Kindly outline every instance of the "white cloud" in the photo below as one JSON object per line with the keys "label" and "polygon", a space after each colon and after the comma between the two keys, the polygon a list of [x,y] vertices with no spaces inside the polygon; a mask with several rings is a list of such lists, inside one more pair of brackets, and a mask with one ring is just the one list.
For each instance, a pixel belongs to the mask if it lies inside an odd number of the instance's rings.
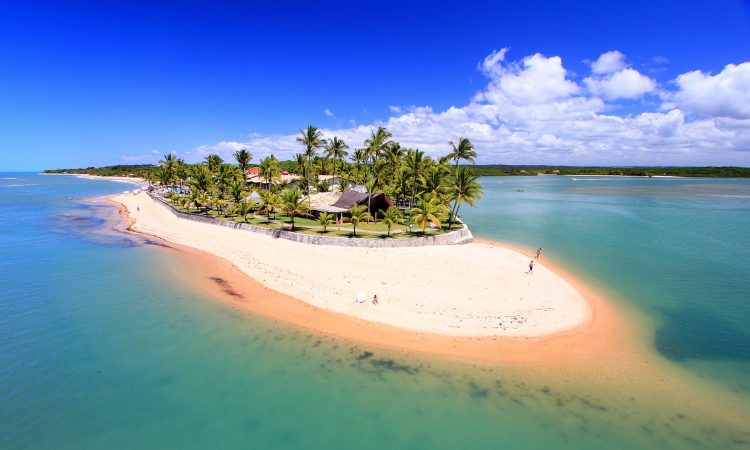
{"label": "white cloud", "polygon": [[324,110],[324,114],[328,117],[334,117],[334,113],[328,108],[327,108],[325,109]]}
{"label": "white cloud", "polygon": [[592,72],[596,74],[607,74],[619,71],[627,66],[624,61],[625,57],[621,52],[615,50],[606,52],[600,55],[598,59],[592,63]]}
{"label": "white cloud", "polygon": [[653,92],[656,88],[656,82],[652,79],[631,68],[625,68],[605,77],[588,77],[584,79],[584,83],[593,94],[602,96],[608,100],[640,98],[647,93]]}
{"label": "white cloud", "polygon": [[392,105],[388,107],[391,112],[396,113],[401,113],[402,111],[400,106],[399,106]]}
{"label": "white cloud", "polygon": [[694,71],[679,75],[675,81],[679,89],[672,100],[685,109],[696,113],[710,116],[740,119],[750,119],[750,61],[737,65],[729,64],[718,74],[714,76],[698,71]]}
{"label": "white cloud", "polygon": [[509,100],[515,104],[544,103],[567,97],[577,92],[579,88],[574,82],[566,78],[567,71],[563,68],[561,57],[555,57],[547,58],[538,53],[525,58],[519,63],[504,64],[504,60],[507,49],[503,49],[488,56],[481,65],[482,70],[490,79],[490,85],[481,98],[490,101],[496,101],[501,98]]}
{"label": "white cloud", "polygon": [[[698,71],[680,75],[672,86],[677,89],[657,91],[663,101],[661,105],[641,104],[642,112],[617,115],[617,100],[637,98],[648,93],[657,93],[655,81],[625,66],[623,53],[612,51],[597,59],[595,74],[578,83],[565,67],[560,57],[534,54],[517,61],[506,61],[508,49],[501,49],[487,56],[478,66],[488,79],[486,86],[464,104],[437,111],[428,106],[417,106],[393,115],[384,121],[361,126],[350,120],[348,128],[322,129],[325,137],[340,136],[353,147],[360,146],[370,131],[370,126],[386,126],[403,146],[420,148],[435,157],[448,153],[448,141],[463,136],[470,138],[477,148],[480,163],[595,164],[607,165],[710,164],[750,165],[750,77],[750,63],[727,66],[719,75],[711,76]],[[283,160],[302,150],[294,134],[251,137],[245,142],[223,141],[213,145],[203,145],[186,154],[188,160],[199,160],[211,151],[229,159],[238,148],[248,148],[257,160],[272,153]]]}
{"label": "white cloud", "polygon": [[669,59],[663,56],[659,55],[656,56],[652,58],[652,60],[655,64],[667,64],[669,61]]}

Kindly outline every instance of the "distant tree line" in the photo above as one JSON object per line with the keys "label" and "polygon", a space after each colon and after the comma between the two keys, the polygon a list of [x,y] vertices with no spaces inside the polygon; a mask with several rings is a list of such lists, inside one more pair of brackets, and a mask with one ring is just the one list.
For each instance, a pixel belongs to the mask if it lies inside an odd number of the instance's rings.
{"label": "distant tree line", "polygon": [[[746,167],[726,166],[684,167],[609,167],[587,166],[552,166],[530,165],[473,165],[468,168],[475,176],[525,176],[542,174],[555,175],[609,175],[632,176],[670,176],[693,177],[739,178],[750,178],[750,168]],[[84,174],[106,176],[132,176],[150,179],[160,167],[156,165],[117,165],[96,168],[92,167],[85,168],[45,170],[44,173],[59,173]],[[299,167],[299,162],[292,160],[278,161],[279,169],[295,173]],[[251,164],[247,167],[257,167],[257,164]]]}
{"label": "distant tree line", "polygon": [[608,167],[588,166],[550,166],[528,165],[475,165],[470,168],[476,176],[524,176],[544,174],[551,175],[607,175],[630,176],[669,176],[692,177],[741,178],[750,177],[750,168],[746,167],[722,166],[690,167]]}

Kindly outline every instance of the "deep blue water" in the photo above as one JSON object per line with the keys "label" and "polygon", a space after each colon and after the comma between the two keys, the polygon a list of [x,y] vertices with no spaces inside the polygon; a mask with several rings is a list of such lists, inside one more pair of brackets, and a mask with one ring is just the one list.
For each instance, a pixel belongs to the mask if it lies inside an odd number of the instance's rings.
{"label": "deep blue water", "polygon": [[[167,267],[179,267],[179,258],[155,244],[111,230],[110,207],[76,200],[132,188],[120,183],[26,174],[0,174],[0,364],[0,448],[446,448],[572,448],[743,448],[750,436],[691,422],[695,411],[651,411],[629,400],[592,391],[583,393],[555,385],[536,385],[510,370],[446,366],[414,356],[396,355],[277,325],[236,311],[170,279]],[[579,182],[566,178],[483,178],[485,197],[480,208],[463,214],[477,234],[531,247],[543,246],[544,255],[563,261],[577,273],[616,292],[619,298],[654,320],[654,349],[691,371],[746,395],[748,366],[748,278],[749,183],[735,180],[610,180]]]}

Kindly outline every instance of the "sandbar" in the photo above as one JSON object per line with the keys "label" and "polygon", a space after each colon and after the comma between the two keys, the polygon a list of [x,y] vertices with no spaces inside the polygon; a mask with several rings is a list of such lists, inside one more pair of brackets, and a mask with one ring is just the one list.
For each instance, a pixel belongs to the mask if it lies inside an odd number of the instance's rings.
{"label": "sandbar", "polygon": [[[130,229],[213,254],[228,261],[248,276],[268,287],[321,309],[410,331],[452,336],[479,337],[485,336],[536,337],[565,332],[586,324],[592,317],[592,306],[577,288],[539,261],[531,275],[526,273],[530,257],[512,249],[484,242],[466,244],[400,248],[371,248],[310,245],[274,238],[244,230],[239,230],[178,218],[146,193],[126,194],[115,196],[113,200],[125,206],[132,221]],[[355,303],[355,296],[365,292],[366,303]],[[370,300],[377,293],[380,303],[374,306]]]}

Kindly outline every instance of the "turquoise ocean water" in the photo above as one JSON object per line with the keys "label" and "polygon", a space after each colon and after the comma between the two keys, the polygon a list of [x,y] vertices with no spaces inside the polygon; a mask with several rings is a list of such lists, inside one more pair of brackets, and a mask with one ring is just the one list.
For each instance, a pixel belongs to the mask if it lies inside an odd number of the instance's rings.
{"label": "turquoise ocean water", "polygon": [[[574,394],[521,379],[513,370],[460,367],[436,363],[419,356],[395,355],[278,325],[236,311],[166,277],[163,268],[176,257],[149,239],[131,237],[110,230],[110,206],[76,200],[131,189],[127,184],[62,176],[0,173],[0,375],[0,448],[416,448],[577,448],[748,448],[750,436],[743,430],[678,425],[693,412],[651,412],[628,406],[595,392]],[[580,276],[607,287],[620,301],[649,318],[653,352],[744,400],[750,417],[750,268],[750,182],[742,180],[529,177],[481,179],[486,194],[478,210],[466,209],[463,215],[477,235],[542,250]]]}

